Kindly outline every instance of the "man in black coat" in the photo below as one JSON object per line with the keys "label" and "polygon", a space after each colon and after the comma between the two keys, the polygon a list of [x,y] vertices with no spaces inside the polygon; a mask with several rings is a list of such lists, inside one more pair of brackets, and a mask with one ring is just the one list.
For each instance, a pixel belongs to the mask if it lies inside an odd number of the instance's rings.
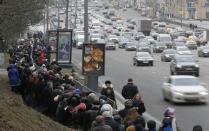
{"label": "man in black coat", "polygon": [[133,81],[130,77],[128,80],[128,83],[123,87],[122,92],[122,96],[126,99],[133,99],[133,98],[138,92],[138,87],[137,86],[133,84]]}

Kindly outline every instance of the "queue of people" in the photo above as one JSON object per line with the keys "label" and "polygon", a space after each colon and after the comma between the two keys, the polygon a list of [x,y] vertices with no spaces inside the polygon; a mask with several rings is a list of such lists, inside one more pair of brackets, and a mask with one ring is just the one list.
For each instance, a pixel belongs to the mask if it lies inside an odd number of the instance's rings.
{"label": "queue of people", "polygon": [[[146,121],[143,115],[146,111],[146,107],[136,85],[133,83],[133,79],[128,79],[128,83],[122,88],[122,95],[126,100],[124,109],[117,110],[117,106],[115,106],[116,101],[113,84],[110,80],[106,81],[101,90],[101,96],[97,96],[96,92],[82,90],[76,83],[73,73],[69,74],[63,74],[62,69],[55,60],[51,62],[47,59],[49,55],[47,49],[47,45],[42,41],[37,40],[33,41],[25,41],[17,45],[10,54],[11,58],[9,59],[10,64],[7,69],[11,90],[21,95],[26,105],[32,107],[38,111],[67,126],[72,126],[82,130],[101,131],[175,131],[179,131],[176,125],[175,110],[171,108],[167,108],[164,114],[164,117],[161,128],[157,130],[156,122],[152,120]],[[195,126],[193,131],[202,131],[201,126]]]}

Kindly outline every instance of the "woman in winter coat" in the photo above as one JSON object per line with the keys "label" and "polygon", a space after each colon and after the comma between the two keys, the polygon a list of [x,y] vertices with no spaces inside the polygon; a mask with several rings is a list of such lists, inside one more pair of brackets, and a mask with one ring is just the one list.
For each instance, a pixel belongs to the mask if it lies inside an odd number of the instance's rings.
{"label": "woman in winter coat", "polygon": [[141,96],[138,92],[134,97],[133,100],[133,106],[137,111],[141,116],[146,110],[144,103],[141,98]]}
{"label": "woman in winter coat", "polygon": [[19,84],[19,82],[20,78],[19,73],[16,66],[17,65],[11,64],[8,69],[8,74],[9,80],[11,87],[12,91],[15,91]]}
{"label": "woman in winter coat", "polygon": [[[101,95],[103,95],[110,99],[114,102],[116,103],[115,96],[112,84],[111,85],[111,81],[106,81],[104,85],[103,86],[101,93]],[[111,104],[113,108],[113,106],[115,104]]]}

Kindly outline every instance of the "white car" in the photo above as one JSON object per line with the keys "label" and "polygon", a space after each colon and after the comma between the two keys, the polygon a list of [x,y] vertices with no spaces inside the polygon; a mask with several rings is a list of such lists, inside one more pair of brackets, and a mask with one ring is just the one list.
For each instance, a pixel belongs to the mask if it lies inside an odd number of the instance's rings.
{"label": "white car", "polygon": [[169,101],[173,103],[191,103],[195,102],[207,103],[208,101],[208,90],[200,84],[199,80],[196,77],[188,75],[173,75],[172,77],[171,75],[163,85],[162,91],[164,100]]}
{"label": "white car", "polygon": [[189,47],[183,46],[178,46],[176,47],[177,53],[177,54],[184,55],[192,55],[192,52],[187,48]]}

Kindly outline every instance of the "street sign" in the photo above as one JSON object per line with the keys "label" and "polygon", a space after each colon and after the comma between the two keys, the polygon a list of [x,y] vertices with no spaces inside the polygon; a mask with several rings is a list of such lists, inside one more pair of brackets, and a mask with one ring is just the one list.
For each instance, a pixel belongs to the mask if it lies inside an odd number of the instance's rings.
{"label": "street sign", "polygon": [[92,75],[93,76],[99,76],[104,75],[105,71],[105,44],[84,44],[83,47],[83,52],[82,63],[83,61],[82,68],[83,74],[88,76]]}
{"label": "street sign", "polygon": [[5,62],[5,58],[4,53],[0,53],[0,66],[2,66]]}
{"label": "street sign", "polygon": [[70,66],[71,65],[72,49],[72,30],[58,30],[57,33],[57,51],[56,55],[57,53],[56,57],[57,63],[60,65],[66,66]]}

